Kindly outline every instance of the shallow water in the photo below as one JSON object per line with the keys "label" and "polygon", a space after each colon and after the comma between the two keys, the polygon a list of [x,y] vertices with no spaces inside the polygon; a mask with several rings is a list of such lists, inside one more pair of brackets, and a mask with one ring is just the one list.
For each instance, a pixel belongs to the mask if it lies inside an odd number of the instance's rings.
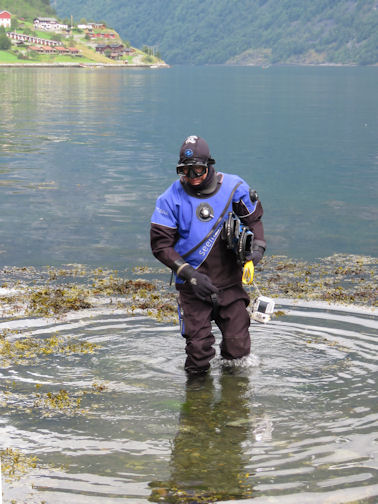
{"label": "shallow water", "polygon": [[[184,344],[177,327],[140,316],[132,317],[117,309],[82,311],[59,321],[36,318],[0,318],[0,331],[9,328],[21,331],[13,339],[24,335],[101,344],[93,354],[82,353],[42,355],[17,365],[0,362],[0,449],[10,447],[39,458],[37,467],[4,484],[4,503],[50,504],[143,503],[149,501],[191,503],[230,499],[302,504],[378,501],[376,355],[377,312],[283,301],[278,307],[287,313],[266,326],[252,324],[253,356],[240,370],[224,369],[216,358],[209,378],[203,383],[187,384],[183,370]],[[377,156],[377,68],[275,68],[177,67],[166,71],[57,69],[1,69],[0,161],[1,287],[6,266],[63,267],[69,263],[116,269],[128,275],[134,266],[157,267],[149,248],[149,221],[157,197],[174,179],[179,145],[188,134],[198,133],[208,139],[219,170],[237,172],[258,190],[263,202],[269,256],[276,254],[315,261],[337,252],[375,255],[377,248],[376,220]],[[360,267],[353,261],[352,274],[362,291],[368,279],[360,276]],[[362,298],[370,300],[370,290]]]}
{"label": "shallow water", "polygon": [[[377,313],[361,308],[338,308],[323,304],[302,304],[281,300],[277,307],[285,312],[284,316],[263,325],[252,322],[253,354],[248,364],[233,370],[223,368],[219,356],[214,359],[211,373],[206,380],[187,383],[183,372],[184,342],[174,325],[164,325],[142,316],[128,317],[118,310],[85,311],[58,321],[46,319],[1,320],[0,329],[10,327],[42,339],[57,334],[62,338],[101,344],[93,354],[39,357],[38,364],[13,366],[1,369],[1,391],[8,404],[0,409],[2,444],[39,457],[38,467],[12,483],[5,483],[4,502],[51,503],[141,503],[149,501],[187,503],[251,499],[255,502],[303,503],[376,502],[378,497],[377,454]],[[55,410],[38,404],[38,396],[65,389],[71,397],[81,398],[80,407]]]}

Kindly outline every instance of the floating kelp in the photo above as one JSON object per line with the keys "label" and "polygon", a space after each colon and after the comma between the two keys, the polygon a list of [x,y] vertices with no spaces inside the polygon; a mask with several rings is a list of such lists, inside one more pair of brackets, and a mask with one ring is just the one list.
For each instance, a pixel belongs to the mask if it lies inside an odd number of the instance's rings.
{"label": "floating kelp", "polygon": [[132,280],[126,280],[118,277],[116,273],[106,276],[96,277],[92,285],[93,294],[118,295],[126,295],[138,293],[141,295],[151,291],[155,290],[155,284],[142,279]]}
{"label": "floating kelp", "polygon": [[336,254],[330,257],[322,259],[314,263],[310,263],[303,261],[295,261],[284,256],[273,256],[265,258],[257,267],[255,277],[262,293],[271,296],[295,299],[325,301],[331,303],[356,304],[377,307],[377,268],[378,262],[376,258],[352,255]]}
{"label": "floating kelp", "polygon": [[[39,384],[35,384],[35,391],[26,393],[18,389],[17,383],[8,382],[2,384],[0,391],[0,408],[6,408],[4,415],[17,414],[28,415],[29,417],[38,416],[38,418],[72,417],[83,416],[90,417],[98,406],[92,400],[94,397],[107,391],[107,385],[94,382],[90,389],[76,390],[71,391],[64,388],[52,391],[43,391],[45,385]],[[81,404],[84,398],[86,398],[85,405]]]}
{"label": "floating kelp", "polygon": [[29,456],[17,450],[11,448],[7,448],[0,451],[2,473],[7,480],[11,480],[18,479],[24,474],[28,472],[32,469],[36,468],[38,461],[37,457],[33,456]]}
{"label": "floating kelp", "polygon": [[[97,307],[111,303],[115,307],[131,314],[145,314],[160,321],[172,321],[177,323],[177,294],[174,288],[169,285],[169,271],[145,267],[134,268],[132,274],[147,275],[150,279],[134,278],[126,278],[117,271],[98,268],[93,270],[85,266],[74,264],[57,269],[50,267],[40,269],[7,267],[0,270],[0,300],[4,314],[16,316],[28,315],[37,316],[60,316],[68,312]],[[255,283],[257,289],[249,288],[251,299],[257,297],[258,292],[266,296],[314,301],[324,301],[330,303],[356,304],[371,307],[377,307],[377,258],[361,256],[337,254],[311,263],[282,256],[266,256],[256,268]],[[166,281],[157,280],[162,271],[166,271]],[[284,315],[281,311],[276,311],[275,316]]]}
{"label": "floating kelp", "polygon": [[87,299],[89,294],[88,290],[84,289],[80,286],[75,285],[67,288],[59,288],[44,287],[29,291],[27,310],[27,315],[41,316],[45,316],[61,314],[73,310],[79,310],[92,307],[90,303]]}
{"label": "floating kelp", "polygon": [[55,416],[75,416],[87,413],[90,411],[80,407],[82,399],[82,396],[87,392],[81,391],[77,394],[69,393],[66,389],[61,389],[53,394],[53,392],[41,393],[37,393],[36,396],[33,407],[41,410],[41,415],[43,418]]}
{"label": "floating kelp", "polygon": [[92,353],[100,346],[91,342],[76,340],[78,339],[60,337],[56,334],[47,338],[39,337],[40,338],[25,336],[21,336],[19,331],[0,330],[0,359],[1,367],[7,367],[10,365],[24,365],[30,362],[30,360],[52,354],[70,355],[75,354],[87,354]]}

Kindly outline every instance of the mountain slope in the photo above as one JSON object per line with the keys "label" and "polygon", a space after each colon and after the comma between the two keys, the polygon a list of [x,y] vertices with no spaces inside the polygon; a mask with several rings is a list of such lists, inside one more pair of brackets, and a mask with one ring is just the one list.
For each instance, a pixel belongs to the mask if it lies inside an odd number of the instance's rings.
{"label": "mountain slope", "polygon": [[97,26],[94,30],[90,27],[79,27],[74,23],[71,27],[71,20],[67,18],[61,27],[59,24],[52,26],[50,22],[48,27],[34,24],[35,17],[56,17],[56,13],[50,5],[49,0],[19,0],[13,5],[9,5],[15,0],[2,0],[11,15],[11,29],[0,26],[0,65],[44,65],[87,66],[93,65],[102,66],[107,65],[148,67],[155,66],[161,67],[167,65],[148,47],[142,49],[132,48],[128,43],[123,41],[117,32],[108,26]]}
{"label": "mountain slope", "polygon": [[163,58],[170,63],[239,63],[243,64],[266,63],[329,63],[352,64],[376,64],[378,60],[378,0],[271,0],[181,0],[84,0],[52,0],[51,4],[62,18],[72,15],[77,21],[83,18],[106,21],[135,46],[149,45],[157,47]]}
{"label": "mountain slope", "polygon": [[50,17],[55,15],[55,11],[50,4],[50,0],[1,0],[0,5],[0,11],[5,10],[9,11],[13,15],[26,18],[33,18],[39,16]]}

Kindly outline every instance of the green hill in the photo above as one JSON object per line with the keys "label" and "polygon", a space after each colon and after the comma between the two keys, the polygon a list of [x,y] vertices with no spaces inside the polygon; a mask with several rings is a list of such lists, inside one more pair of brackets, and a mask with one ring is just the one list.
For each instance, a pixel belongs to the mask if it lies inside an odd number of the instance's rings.
{"label": "green hill", "polygon": [[24,18],[32,21],[35,17],[40,16],[47,17],[56,15],[55,9],[50,5],[50,0],[0,0],[0,11],[5,10],[9,11],[13,15]]}
{"label": "green hill", "polygon": [[80,0],[52,0],[52,5],[63,18],[73,15],[76,20],[83,18],[105,20],[134,45],[140,47],[144,44],[157,48],[168,63],[213,64],[227,63],[244,64],[294,63],[335,64],[378,64],[378,0],[183,0]]}
{"label": "green hill", "polygon": [[[129,41],[123,41],[119,34],[107,25],[80,29],[74,22],[71,27],[71,16],[62,20],[58,18],[57,14],[50,4],[49,0],[1,0],[0,11],[5,10],[9,11],[12,16],[10,29],[0,26],[0,64],[72,64],[77,65],[92,64],[143,65],[164,65],[157,54],[153,54],[150,48],[146,47],[141,50],[130,46]],[[56,27],[55,31],[48,29],[36,29],[33,22],[36,17],[54,18],[65,27]]]}

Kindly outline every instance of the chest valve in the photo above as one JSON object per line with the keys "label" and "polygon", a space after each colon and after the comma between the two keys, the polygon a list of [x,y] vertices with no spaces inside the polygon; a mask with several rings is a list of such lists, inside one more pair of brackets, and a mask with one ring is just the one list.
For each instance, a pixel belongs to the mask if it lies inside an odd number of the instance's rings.
{"label": "chest valve", "polygon": [[214,211],[212,207],[207,203],[202,203],[197,207],[196,211],[196,215],[201,221],[206,222],[210,221],[214,216]]}

